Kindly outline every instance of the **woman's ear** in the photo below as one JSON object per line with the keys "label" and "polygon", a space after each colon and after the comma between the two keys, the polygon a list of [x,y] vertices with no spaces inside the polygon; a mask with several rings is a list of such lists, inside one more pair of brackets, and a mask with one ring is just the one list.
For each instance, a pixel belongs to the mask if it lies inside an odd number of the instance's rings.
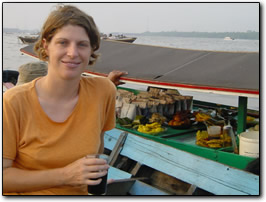
{"label": "woman's ear", "polygon": [[42,42],[43,49],[44,49],[47,56],[49,56],[48,51],[48,43],[46,39],[43,39]]}

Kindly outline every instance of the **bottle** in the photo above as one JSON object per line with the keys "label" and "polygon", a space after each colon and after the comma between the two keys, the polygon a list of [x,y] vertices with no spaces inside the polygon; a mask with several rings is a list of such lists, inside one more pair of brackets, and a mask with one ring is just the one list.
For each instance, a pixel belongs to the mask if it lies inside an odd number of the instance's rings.
{"label": "bottle", "polygon": [[231,125],[227,125],[223,127],[223,136],[224,140],[227,136],[230,136],[232,141],[232,145],[234,153],[237,154],[239,153],[238,148],[236,141],[235,135],[234,133]]}

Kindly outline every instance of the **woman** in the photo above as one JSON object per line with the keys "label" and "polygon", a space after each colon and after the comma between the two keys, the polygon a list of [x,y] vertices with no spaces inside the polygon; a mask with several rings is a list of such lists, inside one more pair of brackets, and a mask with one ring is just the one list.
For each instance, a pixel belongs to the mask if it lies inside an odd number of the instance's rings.
{"label": "woman", "polygon": [[[100,184],[101,179],[92,180],[103,176],[107,173],[108,167],[106,161],[100,159],[86,158],[88,154],[102,153],[104,148],[103,141],[103,132],[115,127],[115,101],[116,89],[114,84],[107,78],[85,78],[80,76],[88,64],[92,65],[97,59],[95,52],[99,47],[100,41],[100,35],[92,17],[72,6],[60,6],[50,14],[43,27],[39,41],[35,44],[35,50],[41,60],[48,61],[48,72],[46,76],[36,79],[29,83],[12,88],[5,93],[3,99],[3,189],[4,195],[14,194],[31,195],[88,195],[87,186]],[[117,71],[110,77],[117,82]]]}

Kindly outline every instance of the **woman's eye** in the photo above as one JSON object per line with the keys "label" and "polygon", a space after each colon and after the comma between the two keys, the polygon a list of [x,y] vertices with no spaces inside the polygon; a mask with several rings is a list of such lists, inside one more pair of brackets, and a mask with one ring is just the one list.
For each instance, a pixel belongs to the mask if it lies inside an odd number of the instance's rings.
{"label": "woman's eye", "polygon": [[88,47],[88,44],[86,43],[80,43],[79,45],[82,47]]}
{"label": "woman's eye", "polygon": [[67,43],[64,41],[59,41],[58,43],[61,45],[65,45]]}

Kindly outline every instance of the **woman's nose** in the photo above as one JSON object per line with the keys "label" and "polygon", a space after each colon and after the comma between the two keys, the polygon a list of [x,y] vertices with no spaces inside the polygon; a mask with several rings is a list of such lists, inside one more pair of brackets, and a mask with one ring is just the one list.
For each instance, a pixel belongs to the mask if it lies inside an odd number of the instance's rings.
{"label": "woman's nose", "polygon": [[78,57],[78,49],[76,44],[70,44],[67,51],[67,55],[72,58],[76,57],[77,55]]}

